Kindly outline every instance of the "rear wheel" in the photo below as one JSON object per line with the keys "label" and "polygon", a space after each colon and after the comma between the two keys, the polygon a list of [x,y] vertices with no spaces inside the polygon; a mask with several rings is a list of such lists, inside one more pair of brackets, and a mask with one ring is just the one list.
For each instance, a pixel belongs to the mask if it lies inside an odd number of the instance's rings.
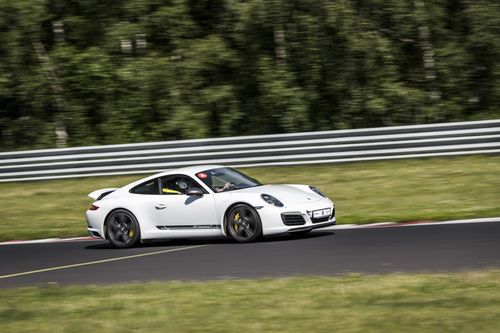
{"label": "rear wheel", "polygon": [[262,234],[262,227],[260,218],[255,209],[245,204],[239,204],[233,207],[232,207],[227,216],[227,222],[226,224],[229,235],[235,240],[242,243],[252,242],[258,239]]}
{"label": "rear wheel", "polygon": [[108,217],[106,228],[107,238],[113,246],[120,248],[127,248],[136,245],[140,239],[140,227],[134,215],[128,211],[123,209],[119,209],[112,212]]}

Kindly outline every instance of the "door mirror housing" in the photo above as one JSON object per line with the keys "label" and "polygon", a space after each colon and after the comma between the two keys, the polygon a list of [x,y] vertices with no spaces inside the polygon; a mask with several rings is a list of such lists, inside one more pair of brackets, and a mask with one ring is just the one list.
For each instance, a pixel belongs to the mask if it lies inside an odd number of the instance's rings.
{"label": "door mirror housing", "polygon": [[189,188],[186,192],[187,195],[190,196],[194,196],[201,197],[203,196],[203,192],[200,188],[192,187],[194,188]]}

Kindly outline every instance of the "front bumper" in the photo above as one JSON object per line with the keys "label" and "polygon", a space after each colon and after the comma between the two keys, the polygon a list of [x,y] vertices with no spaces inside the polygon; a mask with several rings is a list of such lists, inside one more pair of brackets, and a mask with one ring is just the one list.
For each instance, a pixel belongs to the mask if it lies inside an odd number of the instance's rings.
{"label": "front bumper", "polygon": [[[330,200],[325,198],[326,199],[310,203],[280,208],[268,206],[264,206],[263,208],[258,210],[260,216],[262,221],[263,231],[263,235],[267,236],[291,233],[296,232],[302,232],[331,226],[336,224],[335,205]],[[318,210],[322,210],[331,208],[332,215],[322,220],[324,218],[312,218],[311,213]]]}
{"label": "front bumper", "polygon": [[297,233],[309,231],[316,229],[328,227],[336,225],[336,220],[335,218],[331,221],[309,225],[301,227],[293,228],[288,230],[288,233]]}

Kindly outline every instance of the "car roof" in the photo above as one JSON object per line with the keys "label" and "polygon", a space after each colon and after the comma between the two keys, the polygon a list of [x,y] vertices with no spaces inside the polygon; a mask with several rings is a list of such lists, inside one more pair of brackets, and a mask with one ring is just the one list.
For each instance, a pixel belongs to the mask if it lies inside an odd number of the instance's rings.
{"label": "car roof", "polygon": [[182,167],[175,169],[169,169],[137,180],[122,187],[127,189],[131,188],[144,182],[149,180],[167,175],[177,174],[194,175],[199,172],[211,169],[227,167],[222,165],[197,165],[193,166]]}
{"label": "car roof", "polygon": [[154,176],[160,176],[178,173],[183,174],[195,174],[199,172],[211,169],[219,168],[223,168],[227,166],[219,165],[194,165],[196,166],[191,166],[183,167],[175,169],[170,169],[160,173],[159,173]]}

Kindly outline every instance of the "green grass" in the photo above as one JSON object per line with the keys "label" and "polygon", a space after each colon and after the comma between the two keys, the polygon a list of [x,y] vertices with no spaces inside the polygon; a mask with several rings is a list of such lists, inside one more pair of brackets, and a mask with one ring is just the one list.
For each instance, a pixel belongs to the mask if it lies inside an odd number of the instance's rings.
{"label": "green grass", "polygon": [[[500,216],[500,156],[475,156],[466,157],[422,159],[358,163],[279,167],[248,168],[243,171],[265,183],[298,183],[316,185],[337,203],[337,215],[339,223],[363,223],[387,221],[438,220]],[[91,203],[91,199],[87,198],[87,193],[100,188],[121,186],[143,176],[129,176],[83,178],[67,180],[9,183],[0,184],[0,201],[2,205],[0,212],[0,240],[75,236],[86,235],[84,213]]]}
{"label": "green grass", "polygon": [[12,289],[0,289],[0,331],[5,333],[12,332],[120,332],[262,332],[483,332],[500,332],[500,270],[492,271],[460,273],[370,276],[352,275],[341,277],[303,277],[257,280],[232,280],[205,282],[162,282],[105,286],[53,286]]}

